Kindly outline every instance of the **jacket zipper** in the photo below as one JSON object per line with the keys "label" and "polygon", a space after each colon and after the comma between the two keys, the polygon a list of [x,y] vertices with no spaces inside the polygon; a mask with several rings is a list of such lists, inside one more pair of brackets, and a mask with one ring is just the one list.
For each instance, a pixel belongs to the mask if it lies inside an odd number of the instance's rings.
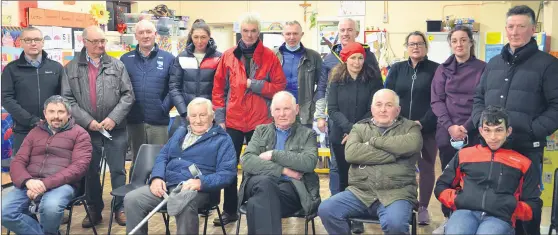
{"label": "jacket zipper", "polygon": [[[493,167],[494,159],[494,152],[492,152],[490,165],[488,179],[487,177],[487,182],[489,183],[491,176]],[[489,185],[487,185],[483,193],[481,207],[484,211],[485,208],[486,194],[489,187]]]}
{"label": "jacket zipper", "polygon": [[[412,81],[411,90],[410,99],[409,116],[409,120],[413,120],[411,119],[412,115],[412,111],[413,97],[414,84],[417,77],[416,75],[417,71],[417,68],[414,69],[414,74],[412,76]],[[418,68],[418,63],[417,66]]]}
{"label": "jacket zipper", "polygon": [[39,112],[37,113],[41,113],[41,96],[40,83],[39,68],[36,68],[37,79],[38,91],[38,110]]}
{"label": "jacket zipper", "polygon": [[498,190],[501,183],[501,182],[503,175],[503,166],[500,167],[500,172],[497,185],[496,190]]}
{"label": "jacket zipper", "polygon": [[45,156],[42,162],[41,168],[38,174],[40,176],[42,172],[43,168],[44,170],[45,163],[48,157],[48,149],[50,140],[54,137],[55,133],[54,135],[50,136],[47,140],[45,151]]}

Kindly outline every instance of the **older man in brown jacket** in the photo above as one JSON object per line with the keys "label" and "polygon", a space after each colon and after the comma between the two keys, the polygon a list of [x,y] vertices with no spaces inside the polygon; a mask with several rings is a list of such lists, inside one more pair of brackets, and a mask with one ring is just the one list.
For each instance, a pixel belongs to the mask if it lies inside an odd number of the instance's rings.
{"label": "older man in brown jacket", "polygon": [[329,234],[350,234],[348,219],[352,217],[365,217],[372,216],[379,219],[385,234],[408,234],[411,214],[417,202],[417,185],[415,177],[415,165],[419,157],[422,146],[422,138],[419,124],[399,116],[400,109],[398,96],[392,90],[382,89],[374,94],[371,109],[373,118],[363,120],[353,126],[346,145],[346,161],[352,165],[349,171],[349,186],[346,191],[338,193],[322,203],[319,208],[318,213],[326,229]]}
{"label": "older man in brown jacket", "polygon": [[[44,114],[46,121],[42,121],[35,127],[30,132],[25,138],[10,167],[10,176],[16,188],[2,198],[2,225],[17,234],[57,234],[65,207],[75,195],[80,179],[85,175],[91,159],[92,146],[89,134],[81,127],[75,124],[70,115],[70,105],[62,96],[56,95],[47,99],[44,106]],[[28,211],[31,202],[39,204],[40,223],[30,217]]]}

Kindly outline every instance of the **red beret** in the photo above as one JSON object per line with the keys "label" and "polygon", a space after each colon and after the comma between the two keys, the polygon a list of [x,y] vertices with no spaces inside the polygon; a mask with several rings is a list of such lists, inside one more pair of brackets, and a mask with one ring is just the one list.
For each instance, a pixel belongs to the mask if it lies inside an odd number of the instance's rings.
{"label": "red beret", "polygon": [[366,55],[364,47],[359,43],[355,42],[351,42],[343,47],[340,53],[340,57],[343,62],[346,62],[349,57],[353,54],[356,53],[361,53],[366,59]]}

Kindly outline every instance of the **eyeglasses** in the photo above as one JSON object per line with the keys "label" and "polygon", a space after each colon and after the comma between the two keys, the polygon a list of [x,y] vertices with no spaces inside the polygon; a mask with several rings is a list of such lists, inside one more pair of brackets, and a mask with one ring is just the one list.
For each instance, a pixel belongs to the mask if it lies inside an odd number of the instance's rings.
{"label": "eyeglasses", "polygon": [[22,41],[26,44],[39,43],[43,42],[43,39],[41,38],[24,38],[26,39],[21,39],[21,41]]}
{"label": "eyeglasses", "polygon": [[85,39],[87,40],[87,41],[93,44],[104,44],[108,41],[106,39],[94,40]]}
{"label": "eyeglasses", "polygon": [[409,43],[408,42],[407,47],[413,48],[411,47],[421,47],[425,46],[425,42],[420,42],[418,43]]}

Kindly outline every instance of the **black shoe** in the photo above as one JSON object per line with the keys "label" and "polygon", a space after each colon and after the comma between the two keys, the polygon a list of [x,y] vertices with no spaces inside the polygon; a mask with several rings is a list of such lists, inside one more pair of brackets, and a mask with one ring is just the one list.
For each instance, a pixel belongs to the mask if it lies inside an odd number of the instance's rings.
{"label": "black shoe", "polygon": [[356,234],[360,234],[364,233],[364,227],[362,222],[352,222],[352,227],[351,225],[352,229],[352,233]]}
{"label": "black shoe", "polygon": [[[207,217],[211,216],[213,214],[213,210],[209,210],[207,214]],[[200,214],[201,217],[206,217],[206,214]],[[217,220],[218,222],[218,219]]]}
{"label": "black shoe", "polygon": [[[234,222],[238,220],[238,215],[235,214],[231,215],[225,212],[222,215],[223,226],[224,225],[226,225],[232,222]],[[214,226],[221,226],[221,224],[218,215],[214,220],[213,222]]]}

